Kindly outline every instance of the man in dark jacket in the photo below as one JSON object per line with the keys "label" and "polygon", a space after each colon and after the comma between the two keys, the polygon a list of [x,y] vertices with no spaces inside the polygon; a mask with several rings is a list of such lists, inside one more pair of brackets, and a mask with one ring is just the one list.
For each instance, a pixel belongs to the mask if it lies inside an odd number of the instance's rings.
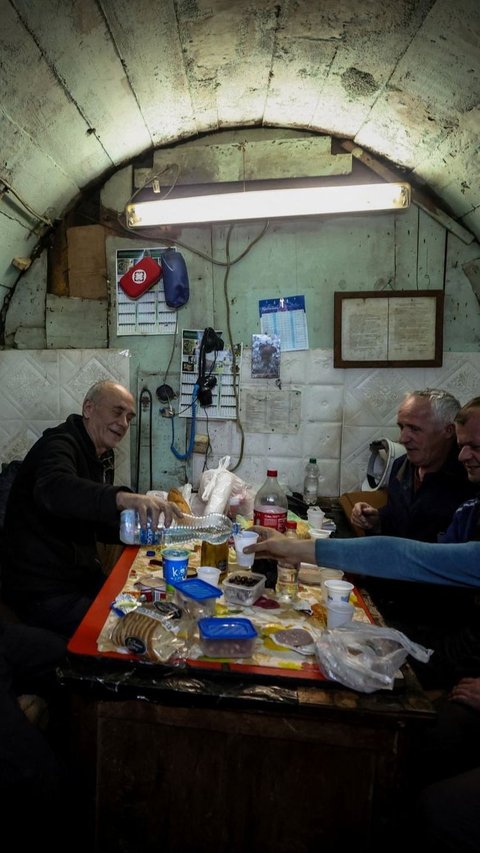
{"label": "man in dark jacket", "polygon": [[404,445],[406,453],[394,462],[388,485],[388,500],[384,507],[377,509],[364,502],[357,502],[352,511],[352,522],[363,529],[367,535],[378,534],[435,542],[450,524],[454,512],[462,503],[475,495],[475,486],[469,482],[465,468],[459,460],[455,434],[455,418],[460,408],[460,402],[446,391],[429,388],[407,394],[398,409],[397,420],[400,432],[399,442]]}
{"label": "man in dark jacket", "polygon": [[60,425],[46,431],[25,457],[12,486],[7,506],[4,534],[4,557],[2,561],[2,596],[26,624],[49,628],[67,637],[71,636],[85,614],[105,579],[97,552],[97,542],[119,542],[120,512],[124,509],[136,509],[144,525],[148,514],[155,526],[162,511],[167,527],[179,512],[173,505],[154,496],[134,494],[126,485],[113,485],[114,449],[127,432],[135,411],[133,396],[121,385],[108,380],[94,384],[86,394],[81,415],[72,414]]}
{"label": "man in dark jacket", "polygon": [[[469,481],[465,467],[459,459],[455,429],[455,419],[460,409],[460,402],[445,390],[428,388],[407,394],[399,406],[397,420],[400,432],[399,441],[405,446],[406,454],[395,461],[389,480],[387,504],[379,510],[364,502],[356,503],[352,511],[352,522],[366,531],[366,535],[385,535],[437,543],[448,527],[456,508],[476,494],[478,486]],[[418,585],[414,597],[408,584],[399,581],[368,579],[366,586],[387,622],[413,636],[421,624],[426,636],[443,628],[448,615],[449,624],[461,624],[465,618],[472,618],[475,608],[475,594],[469,590],[448,590]]]}

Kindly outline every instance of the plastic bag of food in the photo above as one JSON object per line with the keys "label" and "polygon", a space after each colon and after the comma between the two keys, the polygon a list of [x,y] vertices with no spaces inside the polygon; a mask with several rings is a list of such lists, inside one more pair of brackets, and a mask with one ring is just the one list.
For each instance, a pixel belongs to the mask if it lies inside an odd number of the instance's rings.
{"label": "plastic bag of food", "polygon": [[369,693],[382,688],[392,689],[397,671],[403,664],[409,654],[421,662],[427,663],[433,651],[411,641],[399,630],[372,625],[352,623],[346,627],[323,631],[315,643],[315,652],[322,670],[329,679],[340,682],[346,686],[359,691]]}
{"label": "plastic bag of food", "polygon": [[213,469],[208,469],[202,473],[198,492],[201,499],[204,504],[204,514],[215,513],[224,513],[235,481],[239,478],[227,469],[230,462],[230,456],[225,456],[220,459],[217,467]]}
{"label": "plastic bag of food", "polygon": [[141,606],[121,617],[113,627],[110,638],[112,643],[119,651],[126,650],[154,662],[171,663],[181,663],[187,653],[187,630],[188,626],[179,609],[177,615],[174,608],[166,603],[162,607]]}

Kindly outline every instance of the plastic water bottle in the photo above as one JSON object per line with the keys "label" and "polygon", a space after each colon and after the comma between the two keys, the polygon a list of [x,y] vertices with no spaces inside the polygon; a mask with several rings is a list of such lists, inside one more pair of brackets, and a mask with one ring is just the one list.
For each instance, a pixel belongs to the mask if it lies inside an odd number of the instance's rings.
{"label": "plastic water bottle", "polygon": [[120,521],[120,538],[123,543],[130,545],[162,545],[169,544],[174,545],[184,543],[193,539],[199,539],[214,544],[226,543],[234,531],[234,525],[230,519],[220,513],[212,513],[205,516],[195,516],[185,515],[178,523],[174,521],[169,528],[160,526],[153,529],[149,520],[146,528],[142,528],[136,510],[128,509],[121,512]]}
{"label": "plastic water bottle", "polygon": [[306,467],[304,480],[303,495],[305,503],[309,505],[315,505],[318,498],[318,487],[319,469],[315,458],[311,457]]}
{"label": "plastic water bottle", "polygon": [[286,529],[286,523],[288,507],[288,501],[285,493],[279,484],[277,479],[278,471],[273,469],[267,469],[267,477],[262,487],[258,490],[254,500],[254,524],[276,529],[283,533]]}
{"label": "plastic water bottle", "polygon": [[[297,600],[299,583],[298,579],[299,573],[299,564],[288,563],[281,560],[277,562],[277,580],[275,590],[278,602],[284,604],[290,604]],[[286,521],[286,532],[285,534],[287,538],[297,539],[297,523],[294,521]]]}

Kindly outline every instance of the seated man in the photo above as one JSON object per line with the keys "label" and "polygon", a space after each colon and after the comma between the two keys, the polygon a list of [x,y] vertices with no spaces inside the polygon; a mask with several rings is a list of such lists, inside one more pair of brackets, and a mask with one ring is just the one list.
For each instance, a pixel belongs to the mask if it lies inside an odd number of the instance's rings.
{"label": "seated man", "polygon": [[[416,540],[382,536],[345,539],[292,540],[264,527],[253,527],[260,535],[258,543],[245,547],[245,553],[254,553],[261,558],[280,559],[295,563],[304,562],[371,577],[421,583],[431,590],[445,589],[451,596],[456,590],[480,588],[480,544],[476,526],[472,525],[473,537],[470,541],[456,541],[451,526],[447,531],[444,543],[427,543]],[[417,666],[417,672],[423,668],[423,681],[432,686],[451,686],[458,678],[480,676],[480,623],[474,610],[470,621],[458,620],[454,602],[436,634],[431,631],[425,636],[420,625],[410,624],[410,630],[405,631],[410,638],[431,646],[435,651],[427,664]],[[455,425],[460,459],[466,470],[470,482],[478,489],[480,485],[480,396],[465,405],[456,416]],[[476,505],[477,520],[480,514],[480,499]],[[409,601],[417,599],[417,586]]]}
{"label": "seated man", "polygon": [[465,469],[458,459],[454,421],[460,407],[459,401],[445,390],[427,389],[408,393],[398,408],[397,419],[400,432],[399,442],[404,445],[406,453],[394,462],[388,485],[388,500],[384,507],[377,509],[364,502],[354,504],[351,517],[352,522],[363,529],[368,534],[381,534],[434,542],[450,523],[454,512],[459,505],[474,495],[475,491],[469,482]]}
{"label": "seated man", "polygon": [[127,432],[136,410],[131,392],[113,381],[101,381],[92,386],[85,396],[81,415],[71,414],[63,424],[47,430],[31,449],[20,466],[9,495],[4,526],[4,557],[2,561],[2,596],[26,624],[49,628],[67,637],[71,637],[105,580],[97,551],[97,542],[119,542],[120,512],[125,509],[136,509],[144,526],[149,514],[153,525],[157,524],[160,513],[164,513],[166,526],[170,525],[173,515],[181,517],[180,511],[173,505],[154,496],[134,494],[128,486],[113,486],[114,449]]}
{"label": "seated man", "polygon": [[[364,501],[356,503],[352,511],[351,521],[366,531],[366,535],[381,534],[435,542],[447,528],[457,507],[475,494],[475,489],[469,481],[464,467],[458,459],[454,421],[460,407],[458,400],[446,391],[429,388],[407,394],[398,409],[397,418],[400,434],[399,440],[407,452],[394,462],[388,485],[388,500],[384,507],[377,510]],[[418,590],[413,607],[409,589],[397,582],[370,580],[365,585],[387,621],[408,632],[410,623],[417,625],[421,618],[426,625],[443,623],[446,614],[453,613],[460,623],[474,606],[474,597],[471,592],[436,590]]]}

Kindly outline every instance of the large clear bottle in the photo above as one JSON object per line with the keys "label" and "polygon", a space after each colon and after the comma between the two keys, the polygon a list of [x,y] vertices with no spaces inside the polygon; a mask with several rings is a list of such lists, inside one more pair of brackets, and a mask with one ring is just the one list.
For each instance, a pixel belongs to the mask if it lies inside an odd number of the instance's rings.
{"label": "large clear bottle", "polygon": [[268,469],[265,482],[257,492],[254,501],[254,524],[272,528],[284,533],[286,529],[286,525],[288,506],[287,496],[279,484],[277,478],[278,474],[277,470],[272,469]]}
{"label": "large clear bottle", "polygon": [[319,475],[319,469],[315,458],[311,457],[305,469],[303,492],[304,502],[309,505],[316,505],[318,497]]}
{"label": "large clear bottle", "polygon": [[123,543],[130,545],[150,545],[181,544],[196,538],[214,544],[227,542],[234,528],[231,520],[224,515],[217,513],[212,513],[205,516],[190,516],[185,514],[178,522],[173,521],[171,527],[160,527],[153,528],[149,522],[146,528],[141,528],[138,513],[134,510],[129,509],[121,511],[120,522],[120,538]]}
{"label": "large clear bottle", "polygon": [[[277,563],[277,580],[275,590],[278,602],[282,604],[291,604],[297,600],[299,584],[298,578],[299,574],[299,563],[290,563],[280,560]],[[286,533],[285,534],[287,538],[297,539],[297,523],[294,521],[287,521]]]}

